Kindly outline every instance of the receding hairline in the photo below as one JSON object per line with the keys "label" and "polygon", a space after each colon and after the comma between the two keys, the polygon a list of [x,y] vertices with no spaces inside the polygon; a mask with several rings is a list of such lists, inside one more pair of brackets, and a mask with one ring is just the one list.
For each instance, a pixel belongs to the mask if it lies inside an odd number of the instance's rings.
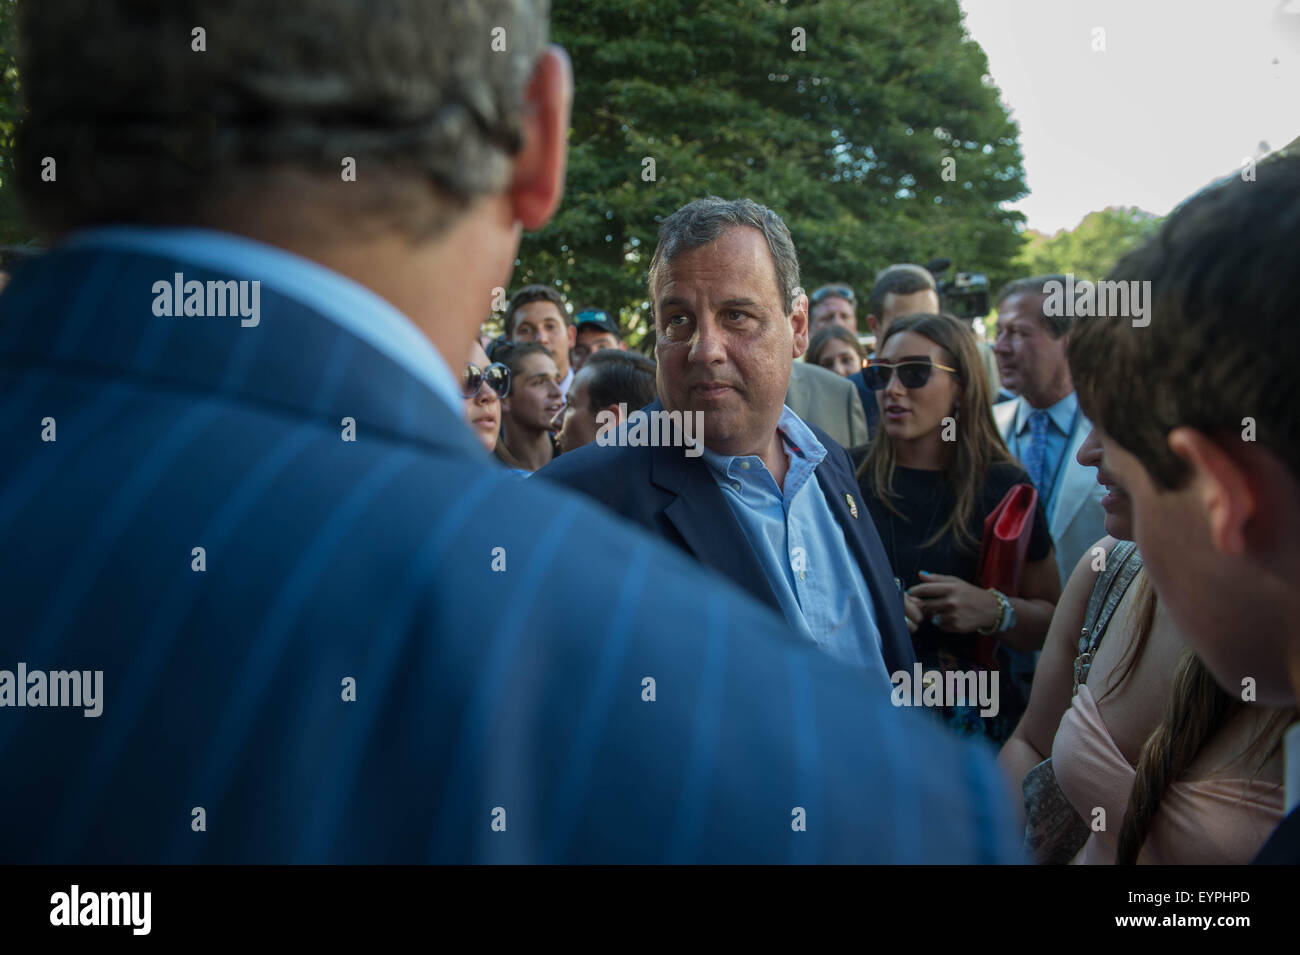
{"label": "receding hairline", "polygon": [[[672,258],[663,262],[658,273],[651,272],[652,281],[656,279],[663,288],[657,293],[652,286],[652,299],[657,315],[660,308],[675,304],[688,305],[686,300],[670,294],[674,287],[673,272],[683,258],[714,247],[734,232],[744,230],[754,234],[763,254],[763,258],[769,266],[773,293],[779,300],[781,296],[781,286],[776,259],[765,234],[761,229],[748,223],[729,223],[713,239],[699,245],[678,250]],[[744,294],[730,297],[719,304],[749,307],[759,307],[764,304],[760,301]],[[784,314],[784,303],[781,308]]]}

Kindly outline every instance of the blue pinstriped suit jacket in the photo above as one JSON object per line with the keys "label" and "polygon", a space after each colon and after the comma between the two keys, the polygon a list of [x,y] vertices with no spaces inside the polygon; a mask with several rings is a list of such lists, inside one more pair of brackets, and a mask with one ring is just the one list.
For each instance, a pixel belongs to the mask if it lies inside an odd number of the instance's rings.
{"label": "blue pinstriped suit jacket", "polygon": [[[564,491],[514,479],[491,463],[444,403],[390,359],[331,321],[263,285],[260,325],[243,329],[237,319],[153,316],[149,288],[160,278],[223,279],[185,262],[128,252],[57,250],[20,268],[0,301],[0,670],[103,670],[103,715],[87,719],[80,709],[0,707],[0,862],[598,862],[1018,862],[1005,791],[988,756],[865,690],[856,674],[798,643],[774,614],[680,554]],[[342,417],[356,419],[357,442],[341,441]],[[205,547],[206,572],[192,571],[192,548]],[[40,440],[45,417],[55,419],[57,441]],[[356,702],[341,699],[346,677],[356,679]],[[496,547],[505,548],[505,572],[491,569]],[[654,678],[655,701],[643,700],[645,677]],[[201,806],[207,831],[192,828]]]}

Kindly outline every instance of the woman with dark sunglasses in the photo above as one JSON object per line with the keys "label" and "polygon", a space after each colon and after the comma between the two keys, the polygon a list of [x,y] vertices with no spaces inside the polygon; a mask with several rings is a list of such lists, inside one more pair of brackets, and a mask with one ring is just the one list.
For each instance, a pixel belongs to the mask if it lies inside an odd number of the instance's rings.
{"label": "woman with dark sunglasses", "polygon": [[905,609],[918,658],[925,671],[976,673],[988,667],[978,656],[981,636],[997,638],[997,714],[975,701],[943,707],[945,722],[963,734],[982,734],[999,743],[1008,738],[1026,707],[1025,693],[1009,676],[1015,653],[1029,655],[1041,647],[1060,591],[1059,578],[1044,508],[1038,503],[1019,595],[1012,596],[981,588],[976,581],[984,521],[1014,484],[1030,483],[1030,478],[1009,453],[997,431],[990,407],[988,381],[970,328],[950,315],[915,315],[892,321],[874,359],[864,368],[864,381],[874,391],[880,413],[880,426],[858,474],[860,486],[895,573],[905,589]]}
{"label": "woman with dark sunglasses", "polygon": [[466,404],[466,419],[471,429],[489,454],[493,452],[499,439],[501,420],[500,400],[509,393],[510,376],[509,369],[501,363],[489,363],[488,356],[477,339],[471,349],[470,359],[466,366],[462,380],[462,389]]}

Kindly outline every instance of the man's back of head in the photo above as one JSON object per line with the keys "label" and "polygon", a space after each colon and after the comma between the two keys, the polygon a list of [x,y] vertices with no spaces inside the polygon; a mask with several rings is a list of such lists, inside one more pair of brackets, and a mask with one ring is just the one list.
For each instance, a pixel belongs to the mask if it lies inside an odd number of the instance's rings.
{"label": "man's back of head", "polygon": [[[381,10],[345,0],[236,0],[216,5],[196,0],[74,0],[20,6],[20,70],[27,114],[16,138],[18,188],[29,220],[52,238],[83,227],[111,224],[203,226],[238,233],[289,249],[341,272],[377,292],[409,315],[452,365],[467,355],[486,290],[507,283],[519,224],[536,229],[550,217],[561,191],[571,83],[563,55],[546,49],[547,4],[499,0],[394,0]],[[509,42],[493,42],[499,29]]]}

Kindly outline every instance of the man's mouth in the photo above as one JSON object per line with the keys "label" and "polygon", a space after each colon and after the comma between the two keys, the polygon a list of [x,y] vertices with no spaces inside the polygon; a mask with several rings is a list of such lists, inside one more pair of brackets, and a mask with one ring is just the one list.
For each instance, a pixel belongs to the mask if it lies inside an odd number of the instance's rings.
{"label": "man's mouth", "polygon": [[690,391],[695,394],[707,399],[720,397],[729,392],[733,392],[737,389],[730,385],[722,382],[702,382],[691,386]]}

